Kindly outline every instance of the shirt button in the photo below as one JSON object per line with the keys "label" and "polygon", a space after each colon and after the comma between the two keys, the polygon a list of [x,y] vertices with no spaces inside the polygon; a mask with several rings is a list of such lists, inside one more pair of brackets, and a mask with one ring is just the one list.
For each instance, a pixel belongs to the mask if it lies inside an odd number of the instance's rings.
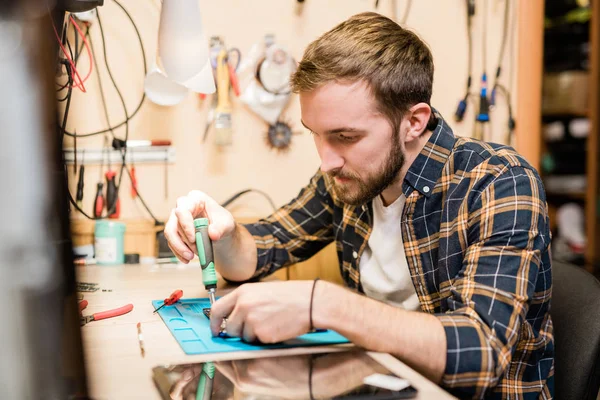
{"label": "shirt button", "polygon": [[429,186],[424,186],[423,188],[423,192],[425,193],[429,193],[430,189]]}
{"label": "shirt button", "polygon": [[358,257],[358,253],[355,251],[353,251],[352,255],[354,259],[357,259]]}

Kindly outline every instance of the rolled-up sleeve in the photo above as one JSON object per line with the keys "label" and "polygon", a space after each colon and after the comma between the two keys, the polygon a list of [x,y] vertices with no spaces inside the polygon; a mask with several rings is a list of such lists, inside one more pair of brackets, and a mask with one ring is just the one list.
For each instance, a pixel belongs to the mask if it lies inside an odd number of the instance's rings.
{"label": "rolled-up sleeve", "polygon": [[[537,174],[528,168],[507,166],[493,181],[480,188],[474,187],[475,195],[464,212],[468,212],[466,236],[461,239],[468,243],[461,270],[451,283],[451,294],[447,299],[447,312],[436,315],[444,326],[447,339],[447,361],[442,384],[461,397],[482,398],[497,385],[509,366],[520,335],[533,333],[525,318],[535,291],[543,254],[549,245],[550,237],[546,202],[542,184]],[[552,282],[547,282],[546,287],[550,288]]]}
{"label": "rolled-up sleeve", "polygon": [[253,236],[257,247],[258,260],[256,272],[252,279],[259,279],[274,272],[280,268],[290,264],[303,261],[315,254],[333,240],[333,199],[329,192],[331,188],[325,177],[321,172],[317,172],[312,178],[309,184],[301,190],[296,198],[270,216],[255,223],[244,225]]}

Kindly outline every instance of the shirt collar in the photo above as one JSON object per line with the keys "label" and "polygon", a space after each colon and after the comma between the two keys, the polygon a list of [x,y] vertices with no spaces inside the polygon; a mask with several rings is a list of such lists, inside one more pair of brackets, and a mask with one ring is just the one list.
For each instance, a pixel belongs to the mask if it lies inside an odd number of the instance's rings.
{"label": "shirt collar", "polygon": [[432,194],[435,184],[442,174],[442,169],[451,153],[456,140],[451,129],[438,111],[432,108],[433,113],[437,119],[437,124],[430,138],[408,170],[403,185],[403,192],[407,198],[414,188],[427,197]]}

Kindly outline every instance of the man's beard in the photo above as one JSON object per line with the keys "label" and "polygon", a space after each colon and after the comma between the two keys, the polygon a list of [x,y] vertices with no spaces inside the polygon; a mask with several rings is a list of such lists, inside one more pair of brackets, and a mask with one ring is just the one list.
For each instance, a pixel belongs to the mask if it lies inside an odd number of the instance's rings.
{"label": "man's beard", "polygon": [[[367,177],[365,182],[358,176],[352,173],[338,171],[328,174],[332,177],[346,178],[351,180],[347,185],[339,184],[334,180],[333,188],[338,198],[347,204],[356,206],[367,203],[380,194],[396,180],[400,171],[404,164],[405,158],[398,139],[398,133],[392,138],[390,151],[380,170],[375,174]],[[357,186],[359,188],[348,188],[350,184]]]}

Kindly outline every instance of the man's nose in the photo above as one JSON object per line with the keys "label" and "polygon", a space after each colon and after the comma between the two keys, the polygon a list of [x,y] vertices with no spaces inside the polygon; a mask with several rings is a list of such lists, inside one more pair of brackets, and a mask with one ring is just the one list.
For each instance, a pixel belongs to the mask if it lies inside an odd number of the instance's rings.
{"label": "man's nose", "polygon": [[344,164],[344,158],[330,146],[326,144],[321,144],[319,151],[319,155],[321,159],[321,172],[326,173],[333,171],[338,170],[342,168]]}

